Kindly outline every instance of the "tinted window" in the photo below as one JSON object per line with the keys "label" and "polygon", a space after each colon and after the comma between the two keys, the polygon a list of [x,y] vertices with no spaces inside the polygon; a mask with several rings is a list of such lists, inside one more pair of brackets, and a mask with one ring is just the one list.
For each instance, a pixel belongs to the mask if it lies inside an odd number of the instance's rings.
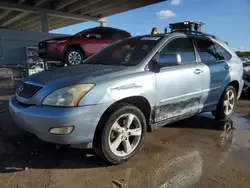
{"label": "tinted window", "polygon": [[112,39],[119,40],[126,38],[130,37],[129,36],[127,33],[119,31],[115,31],[117,32],[113,32],[112,35]]}
{"label": "tinted window", "polygon": [[216,51],[216,47],[214,43],[212,41],[204,40],[197,39],[196,42],[197,40],[199,54],[201,59],[201,61],[207,62],[212,61],[223,60],[224,58],[221,54]]}
{"label": "tinted window", "polygon": [[231,55],[228,51],[227,51],[221,46],[216,44],[216,46],[217,52],[221,54],[225,60],[230,60],[232,56]]}
{"label": "tinted window", "polygon": [[132,38],[115,43],[105,48],[104,49],[88,58],[84,63],[89,64],[99,64],[105,65],[126,66],[132,66],[136,65],[141,62],[146,55],[150,52],[161,39],[161,37],[139,37],[135,38]]}
{"label": "tinted window", "polygon": [[[111,29],[113,28],[101,27],[102,28],[98,27],[99,28],[94,28],[82,31],[74,35],[79,36],[80,36],[88,38],[95,38],[100,39],[98,38],[107,39],[113,39],[118,40],[130,37],[130,34],[125,31],[121,30]],[[90,35],[91,35],[91,37],[87,37]],[[92,37],[95,36],[97,37]]]}
{"label": "tinted window", "polygon": [[97,39],[101,38],[101,35],[97,34],[88,34],[85,36],[84,37],[92,39]]}
{"label": "tinted window", "polygon": [[187,64],[194,63],[196,60],[193,45],[190,39],[186,38],[178,38],[180,39],[175,39],[169,42],[163,49],[160,54],[161,55],[162,55],[170,53],[180,54],[181,58],[181,64]]}

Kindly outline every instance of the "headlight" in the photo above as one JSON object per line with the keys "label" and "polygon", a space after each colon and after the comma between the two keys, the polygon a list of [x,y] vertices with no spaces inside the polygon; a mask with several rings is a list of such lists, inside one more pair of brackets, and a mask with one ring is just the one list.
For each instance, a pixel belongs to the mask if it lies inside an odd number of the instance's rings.
{"label": "headlight", "polygon": [[87,94],[87,92],[91,90],[94,86],[94,84],[80,84],[78,85],[61,88],[53,92],[46,97],[44,99],[42,103],[44,105],[53,106],[57,106],[68,107],[77,106],[82,97]]}

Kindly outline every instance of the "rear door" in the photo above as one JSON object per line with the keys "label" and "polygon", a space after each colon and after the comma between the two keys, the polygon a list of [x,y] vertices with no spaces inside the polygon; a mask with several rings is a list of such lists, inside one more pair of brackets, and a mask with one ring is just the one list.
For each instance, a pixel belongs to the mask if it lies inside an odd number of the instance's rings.
{"label": "rear door", "polygon": [[157,102],[156,106],[159,108],[156,111],[155,119],[157,123],[158,122],[166,119],[177,118],[181,119],[199,112],[200,108],[200,102],[202,94],[202,80],[203,76],[202,65],[199,63],[197,63],[193,44],[191,39],[184,37],[180,38],[176,38],[167,43],[165,47],[159,52],[159,55],[171,53],[175,53],[181,55],[181,65],[165,67],[161,69],[159,73],[156,73],[156,79],[157,89],[156,96]]}
{"label": "rear door", "polygon": [[229,68],[230,68],[222,54],[218,51],[216,42],[215,44],[211,39],[196,39],[196,43],[198,52],[203,68],[204,75],[203,80],[203,92],[202,99],[203,109],[206,110],[214,110],[224,89],[223,87],[225,80],[225,79],[229,78]]}
{"label": "rear door", "polygon": [[105,32],[99,29],[91,29],[93,30],[88,30],[88,32],[84,33],[83,36],[84,38],[83,43],[82,45],[84,46],[85,54],[88,56],[92,55],[97,52],[101,50],[107,46],[108,44],[109,46],[109,40],[106,38],[105,33]]}

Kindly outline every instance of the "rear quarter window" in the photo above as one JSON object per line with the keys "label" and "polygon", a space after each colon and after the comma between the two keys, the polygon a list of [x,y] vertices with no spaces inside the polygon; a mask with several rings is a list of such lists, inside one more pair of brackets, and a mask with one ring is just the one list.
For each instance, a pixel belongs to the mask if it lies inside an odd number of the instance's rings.
{"label": "rear quarter window", "polygon": [[233,57],[232,56],[228,51],[218,44],[216,44],[216,49],[218,52],[219,53],[223,56],[225,60],[229,60]]}
{"label": "rear quarter window", "polygon": [[130,35],[124,32],[118,31],[115,32],[114,31],[111,37],[112,39],[119,40],[124,39],[130,37]]}

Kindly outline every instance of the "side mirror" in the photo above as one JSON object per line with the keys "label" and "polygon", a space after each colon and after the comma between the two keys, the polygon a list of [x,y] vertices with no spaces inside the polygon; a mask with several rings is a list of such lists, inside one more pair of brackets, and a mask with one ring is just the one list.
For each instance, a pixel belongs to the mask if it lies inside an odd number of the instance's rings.
{"label": "side mirror", "polygon": [[165,54],[160,56],[158,62],[157,62],[160,67],[164,67],[173,66],[180,65],[181,63],[181,58],[180,54],[176,54],[172,53],[174,54]]}

